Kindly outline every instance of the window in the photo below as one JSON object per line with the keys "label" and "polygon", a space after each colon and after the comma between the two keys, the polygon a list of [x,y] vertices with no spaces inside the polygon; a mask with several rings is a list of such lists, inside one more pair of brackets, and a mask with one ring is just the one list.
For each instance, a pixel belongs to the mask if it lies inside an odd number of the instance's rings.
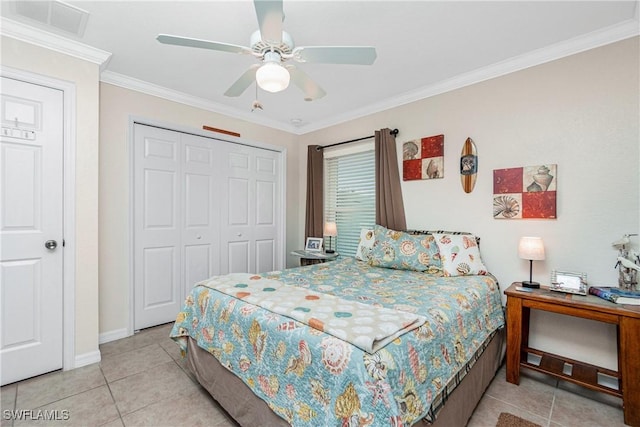
{"label": "window", "polygon": [[[367,151],[341,155],[334,153],[325,153],[324,165],[325,169],[324,178],[324,221],[336,221],[338,235],[333,244],[337,252],[343,255],[354,256],[358,245],[361,228],[366,227],[372,228],[375,223],[375,153],[373,149],[367,147]],[[329,240],[325,239],[325,246]]]}

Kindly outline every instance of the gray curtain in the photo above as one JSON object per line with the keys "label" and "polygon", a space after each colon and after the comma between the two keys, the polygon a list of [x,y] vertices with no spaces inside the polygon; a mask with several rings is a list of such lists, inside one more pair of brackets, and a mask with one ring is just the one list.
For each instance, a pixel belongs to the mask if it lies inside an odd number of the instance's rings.
{"label": "gray curtain", "polygon": [[308,147],[307,164],[307,186],[306,207],[305,230],[305,242],[307,237],[323,237],[323,213],[324,209],[323,200],[323,151],[316,149],[317,145],[312,145]]}
{"label": "gray curtain", "polygon": [[395,230],[406,230],[406,220],[402,194],[401,189],[395,136],[392,134],[390,129],[386,128],[379,131],[375,131],[375,156],[376,178],[376,223],[387,228]]}

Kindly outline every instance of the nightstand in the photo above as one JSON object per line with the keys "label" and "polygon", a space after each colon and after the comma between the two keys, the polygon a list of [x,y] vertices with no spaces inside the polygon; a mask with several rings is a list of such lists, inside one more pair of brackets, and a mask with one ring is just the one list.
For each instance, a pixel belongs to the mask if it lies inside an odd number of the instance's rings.
{"label": "nightstand", "polygon": [[[527,368],[540,372],[598,391],[610,394],[622,398],[625,424],[640,427],[640,306],[621,305],[610,302],[593,295],[582,296],[550,291],[546,286],[526,292],[516,290],[522,283],[516,282],[503,292],[507,295],[507,356],[506,376],[508,383],[519,384],[521,368]],[[613,371],[528,347],[530,309],[535,309],[599,321],[617,325],[618,353],[618,371]]]}
{"label": "nightstand", "polygon": [[332,253],[320,252],[312,252],[304,250],[296,250],[291,252],[291,255],[296,256],[301,258],[301,263],[303,259],[304,260],[318,260],[323,263],[327,261],[331,261],[336,259],[340,255],[336,252]]}

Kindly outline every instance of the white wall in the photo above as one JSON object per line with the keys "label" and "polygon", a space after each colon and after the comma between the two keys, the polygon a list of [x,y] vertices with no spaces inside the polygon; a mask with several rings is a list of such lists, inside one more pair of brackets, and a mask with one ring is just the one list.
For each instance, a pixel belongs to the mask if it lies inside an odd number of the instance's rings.
{"label": "white wall", "polygon": [[[300,246],[304,228],[306,145],[330,143],[372,134],[374,129],[399,127],[398,149],[405,140],[445,133],[445,179],[402,183],[409,227],[465,229],[481,236],[484,261],[504,286],[528,276],[528,263],[517,258],[516,245],[521,235],[538,235],[545,239],[548,260],[534,265],[534,279],[545,282],[553,268],[588,272],[590,284],[612,284],[616,282],[615,253],[610,243],[625,233],[637,233],[640,228],[639,137],[639,38],[631,39],[318,131],[300,137],[99,82],[98,65],[15,40],[2,37],[2,61],[4,65],[74,82],[77,88],[76,217],[76,356],[97,351],[98,334],[128,327],[128,123],[130,115],[201,129],[202,124],[241,132],[243,138],[287,147],[287,252]],[[492,169],[557,162],[558,166],[558,220],[493,220],[491,216]],[[615,329],[606,325],[542,314],[533,317],[531,345],[615,369]],[[461,189],[458,171],[459,150],[467,136],[474,138],[479,150],[479,176],[474,192],[466,195]]]}
{"label": "white wall", "polygon": [[[610,243],[626,233],[638,233],[640,224],[639,41],[637,37],[355,120],[305,135],[300,139],[303,144],[327,144],[372,134],[374,130],[386,127],[400,129],[396,144],[400,157],[404,141],[439,134],[445,134],[445,179],[402,182],[408,228],[466,230],[480,235],[483,260],[505,288],[513,282],[528,278],[528,262],[517,257],[517,241],[524,235],[541,236],[545,241],[547,260],[534,263],[534,279],[548,284],[551,269],[587,272],[590,285],[617,285],[617,276],[614,268],[616,253]],[[557,220],[497,220],[492,217],[493,169],[557,163]],[[609,325],[543,313],[533,313],[530,345],[617,370],[615,328]],[[475,190],[469,194],[463,193],[459,176],[460,150],[467,137],[471,137],[478,147],[479,171]],[[300,174],[305,174],[306,160],[301,156]],[[300,200],[304,200],[306,188],[301,186]],[[304,224],[304,212],[300,212],[300,223]]]}
{"label": "white wall", "polygon": [[71,82],[76,86],[76,176],[76,215],[76,243],[75,278],[76,282],[75,307],[76,318],[75,327],[75,356],[79,356],[93,354],[98,351],[98,128],[99,124],[98,101],[99,68],[97,64],[78,59],[6,37],[2,37],[2,65]]}
{"label": "white wall", "polygon": [[[100,333],[115,339],[125,333],[129,323],[129,271],[130,267],[129,250],[129,205],[130,117],[143,118],[159,122],[200,131],[204,125],[240,133],[242,139],[267,144],[285,147],[287,151],[286,212],[287,255],[291,248],[299,247],[302,239],[298,222],[298,194],[299,146],[295,135],[163,99],[102,82],[100,88],[100,230]],[[288,257],[287,266],[297,265],[298,260]],[[223,134],[211,134],[223,138]]]}

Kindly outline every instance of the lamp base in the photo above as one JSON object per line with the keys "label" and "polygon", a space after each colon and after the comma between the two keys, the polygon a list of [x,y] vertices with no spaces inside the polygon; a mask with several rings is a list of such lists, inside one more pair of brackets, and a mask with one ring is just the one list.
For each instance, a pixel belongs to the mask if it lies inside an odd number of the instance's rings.
{"label": "lamp base", "polygon": [[330,254],[336,253],[335,252],[335,251],[331,249],[327,250],[325,250],[325,253]]}
{"label": "lamp base", "polygon": [[522,281],[524,282],[521,282],[523,287],[529,288],[533,288],[535,289],[540,288],[540,283],[538,282],[526,281]]}

